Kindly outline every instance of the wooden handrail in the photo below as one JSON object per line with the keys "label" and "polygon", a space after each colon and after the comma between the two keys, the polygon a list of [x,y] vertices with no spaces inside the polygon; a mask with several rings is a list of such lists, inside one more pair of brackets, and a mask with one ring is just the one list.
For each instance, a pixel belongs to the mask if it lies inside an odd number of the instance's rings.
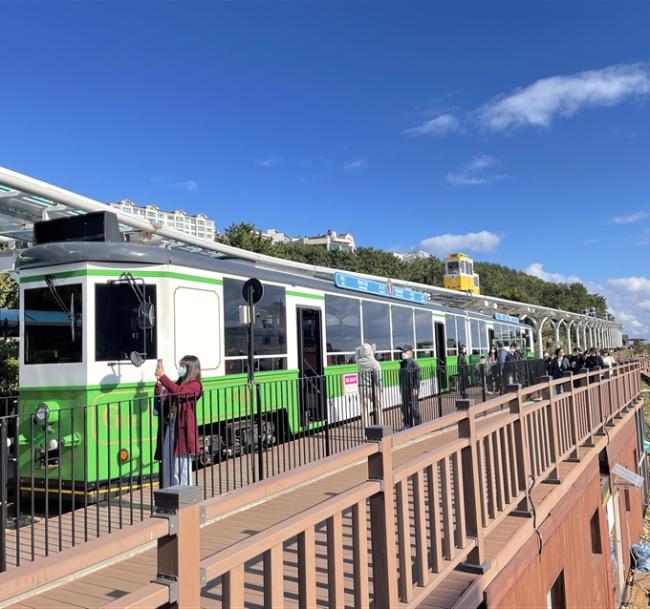
{"label": "wooden handrail", "polygon": [[131,552],[149,543],[169,535],[169,522],[163,519],[151,518],[118,531],[109,536],[91,540],[67,552],[38,559],[18,569],[6,571],[0,575],[0,602],[11,599],[57,580],[86,572],[95,565],[104,564],[108,561],[119,562],[120,556]]}

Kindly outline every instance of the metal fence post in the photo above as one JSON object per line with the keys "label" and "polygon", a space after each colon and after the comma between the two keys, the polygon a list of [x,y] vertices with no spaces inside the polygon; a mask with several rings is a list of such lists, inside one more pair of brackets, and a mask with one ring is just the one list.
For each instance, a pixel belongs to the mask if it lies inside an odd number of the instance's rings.
{"label": "metal fence post", "polygon": [[158,540],[157,569],[157,577],[154,581],[170,586],[170,603],[180,609],[194,609],[200,606],[201,587],[206,583],[204,573],[200,566],[200,504],[202,492],[201,487],[178,485],[159,490],[154,493],[155,508],[154,517],[167,518],[169,522],[169,535]]}
{"label": "metal fence post", "polygon": [[475,400],[467,399],[456,400],[456,408],[466,412],[466,417],[458,423],[459,437],[469,439],[469,445],[461,450],[461,463],[463,483],[463,491],[465,510],[465,524],[467,535],[476,539],[476,546],[469,554],[466,561],[460,564],[458,568],[463,571],[481,574],[485,573],[490,565],[490,561],[485,561],[485,550],[483,540],[483,525],[481,511],[481,487],[479,477],[480,465],[477,452],[476,422],[472,407]]}
{"label": "metal fence post", "polygon": [[266,434],[263,434],[263,424],[262,409],[261,390],[260,383],[255,383],[255,393],[257,413],[257,419],[256,423],[257,427],[257,440],[258,462],[258,480],[264,480],[264,444],[263,440]]}
{"label": "metal fence post", "polygon": [[374,605],[378,608],[398,607],[397,582],[396,539],[394,518],[395,510],[395,500],[392,465],[391,426],[369,426],[366,430],[366,442],[375,442],[379,444],[379,452],[368,456],[368,476],[370,480],[381,480],[382,490],[369,498],[374,592]]}
{"label": "metal fence post", "polygon": [[442,417],[443,415],[442,395],[443,391],[443,371],[441,366],[436,366],[437,386],[438,408],[438,417]]}
{"label": "metal fence post", "polygon": [[7,426],[8,422],[7,418],[0,417],[0,572],[6,571],[6,542],[7,520],[8,482],[7,462],[9,456],[9,452],[7,444]]}

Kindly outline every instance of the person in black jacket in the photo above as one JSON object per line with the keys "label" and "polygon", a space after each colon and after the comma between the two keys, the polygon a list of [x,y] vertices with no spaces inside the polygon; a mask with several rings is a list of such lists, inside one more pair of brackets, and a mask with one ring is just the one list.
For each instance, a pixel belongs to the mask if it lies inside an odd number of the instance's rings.
{"label": "person in black jacket", "polygon": [[581,351],[579,347],[574,348],[574,353],[570,360],[570,365],[572,372],[577,373],[585,367],[585,358]]}
{"label": "person in black jacket", "polygon": [[458,360],[459,387],[462,399],[467,399],[467,389],[469,385],[468,365],[466,357],[466,348],[464,345],[460,345]]}
{"label": "person in black jacket", "polygon": [[565,355],[564,349],[558,348],[555,352],[555,356],[551,362],[550,371],[552,378],[556,380],[563,377],[565,371],[569,370],[570,366],[569,362]]}
{"label": "person in black jacket", "polygon": [[[551,363],[550,370],[550,374],[554,380],[560,379],[564,376],[564,372],[570,369],[570,364],[568,358],[565,357],[564,349],[558,348],[555,352],[555,356]],[[563,386],[560,384],[555,387],[557,394],[562,393]]]}
{"label": "person in black jacket", "polygon": [[590,371],[598,367],[603,369],[605,366],[603,359],[599,354],[596,348],[590,348],[589,354],[585,360],[585,367]]}
{"label": "person in black jacket", "polygon": [[402,400],[403,428],[405,429],[421,423],[421,418],[419,408],[420,369],[419,365],[413,358],[413,347],[410,345],[405,345],[401,348],[402,352],[402,359],[400,363],[399,376],[400,389]]}

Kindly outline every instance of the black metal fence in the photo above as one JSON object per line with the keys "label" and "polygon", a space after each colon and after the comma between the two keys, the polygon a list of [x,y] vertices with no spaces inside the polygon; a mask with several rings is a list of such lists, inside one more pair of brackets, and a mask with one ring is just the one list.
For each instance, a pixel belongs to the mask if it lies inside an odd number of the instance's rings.
{"label": "black metal fence", "polygon": [[17,398],[4,398],[0,427],[0,571],[105,534],[148,517],[153,507],[153,490],[160,485],[191,484],[202,486],[204,498],[216,496],[361,444],[367,424],[385,424],[397,430],[431,420],[454,411],[457,399],[467,398],[480,402],[506,391],[510,384],[532,385],[546,372],[542,359],[502,363],[479,363],[457,366],[398,368],[376,373],[331,374],[287,380],[268,380],[208,390],[198,397],[188,394],[137,397],[131,400],[57,410],[46,402],[27,414],[19,411]]}

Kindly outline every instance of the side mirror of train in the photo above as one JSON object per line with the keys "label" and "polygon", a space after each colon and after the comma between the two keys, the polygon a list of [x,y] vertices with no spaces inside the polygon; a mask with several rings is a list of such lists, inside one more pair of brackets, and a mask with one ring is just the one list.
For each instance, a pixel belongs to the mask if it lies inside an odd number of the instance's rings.
{"label": "side mirror of train", "polygon": [[136,367],[141,367],[145,362],[145,360],[142,354],[136,351],[132,351],[130,354],[130,360],[132,364]]}
{"label": "side mirror of train", "polygon": [[155,324],[155,308],[152,302],[141,302],[138,307],[138,324],[139,328],[147,330],[153,328]]}

